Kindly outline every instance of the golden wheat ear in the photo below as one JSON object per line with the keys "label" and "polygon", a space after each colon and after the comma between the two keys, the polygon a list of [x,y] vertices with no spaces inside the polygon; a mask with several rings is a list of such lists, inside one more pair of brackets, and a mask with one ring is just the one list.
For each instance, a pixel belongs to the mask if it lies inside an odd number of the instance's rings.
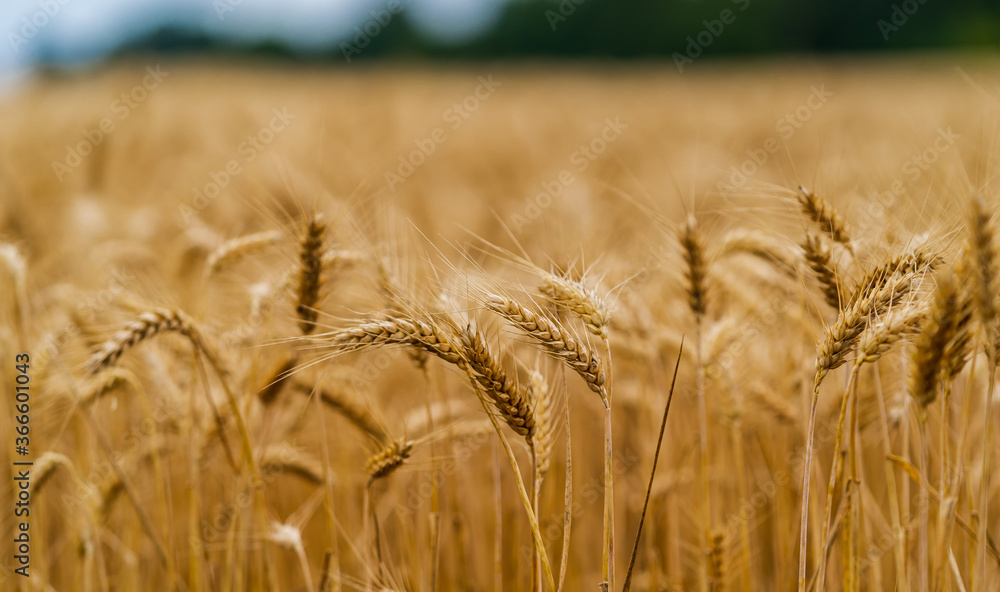
{"label": "golden wheat ear", "polygon": [[530,338],[551,356],[563,362],[583,379],[589,388],[600,396],[605,407],[609,406],[606,385],[606,373],[600,358],[596,352],[592,352],[583,342],[573,338],[557,320],[539,311],[534,311],[507,297],[495,294],[486,294],[484,303],[487,308],[497,314]]}
{"label": "golden wheat ear", "polygon": [[279,231],[274,230],[260,232],[232,239],[223,243],[208,255],[206,260],[204,274],[206,278],[215,274],[225,267],[233,265],[247,257],[268,247],[279,244],[284,240],[284,234]]}
{"label": "golden wheat ear", "polygon": [[830,202],[799,185],[797,197],[803,213],[812,221],[831,239],[844,245],[851,250],[851,238],[847,223]]}
{"label": "golden wheat ear", "polygon": [[841,292],[838,279],[838,272],[833,261],[833,257],[828,245],[818,236],[807,230],[805,239],[802,245],[803,255],[807,265],[812,271],[819,285],[827,304],[835,310],[839,310],[844,302]]}
{"label": "golden wheat ear", "polygon": [[303,334],[307,335],[313,332],[318,315],[316,306],[320,299],[320,292],[322,284],[324,244],[327,227],[322,216],[317,214],[311,218],[300,241],[299,262],[300,266],[297,290],[296,314],[299,318],[299,326]]}
{"label": "golden wheat ear", "polygon": [[369,484],[379,479],[386,477],[401,467],[410,456],[414,445],[413,441],[394,440],[371,456],[366,463],[366,467],[369,477]]}
{"label": "golden wheat ear", "polygon": [[99,351],[87,362],[86,367],[88,374],[95,375],[103,369],[115,365],[124,353],[156,335],[167,332],[176,332],[196,342],[197,346],[200,342],[190,320],[181,311],[166,309],[155,309],[143,313],[134,321],[130,323],[103,344]]}
{"label": "golden wheat ear", "polygon": [[678,236],[683,252],[685,264],[685,276],[689,307],[696,316],[703,317],[707,311],[706,292],[707,264],[705,254],[704,242],[695,218],[692,214]]}
{"label": "golden wheat ear", "polygon": [[515,375],[507,373],[501,361],[479,331],[469,326],[460,335],[463,357],[472,372],[472,378],[477,381],[501,417],[513,431],[524,437],[530,446],[536,430],[535,416],[529,394],[517,381]]}

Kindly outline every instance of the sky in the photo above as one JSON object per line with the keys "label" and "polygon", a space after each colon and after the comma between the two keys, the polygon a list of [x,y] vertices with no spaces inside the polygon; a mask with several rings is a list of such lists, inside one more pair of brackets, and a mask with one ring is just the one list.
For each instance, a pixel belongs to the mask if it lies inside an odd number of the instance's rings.
{"label": "sky", "polygon": [[71,66],[91,63],[108,54],[121,44],[166,26],[200,30],[222,39],[243,42],[277,40],[304,51],[328,48],[354,35],[354,27],[363,26],[388,10],[403,10],[418,29],[445,40],[461,40],[475,35],[486,29],[495,21],[507,0],[2,0],[0,11],[0,32],[4,36],[0,48],[0,81],[9,83],[22,77],[43,59]]}

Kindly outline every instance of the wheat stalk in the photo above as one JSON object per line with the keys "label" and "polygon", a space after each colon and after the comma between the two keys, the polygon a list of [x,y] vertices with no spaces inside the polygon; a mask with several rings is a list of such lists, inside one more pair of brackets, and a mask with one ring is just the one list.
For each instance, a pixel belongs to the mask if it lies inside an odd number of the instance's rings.
{"label": "wheat stalk", "polygon": [[[828,545],[828,537],[831,526],[834,493],[841,473],[842,456],[841,452],[846,417],[849,406],[853,401],[855,405],[852,420],[856,417],[857,383],[858,374],[863,364],[874,363],[904,338],[914,332],[921,317],[920,311],[915,307],[909,307],[901,312],[892,311],[880,321],[867,324],[858,341],[859,354],[850,374],[841,405],[833,451],[833,460],[829,477],[820,540],[823,545]],[[820,563],[817,570],[815,590],[824,590],[827,556],[825,549],[820,558]],[[849,455],[854,451],[851,445]]]}

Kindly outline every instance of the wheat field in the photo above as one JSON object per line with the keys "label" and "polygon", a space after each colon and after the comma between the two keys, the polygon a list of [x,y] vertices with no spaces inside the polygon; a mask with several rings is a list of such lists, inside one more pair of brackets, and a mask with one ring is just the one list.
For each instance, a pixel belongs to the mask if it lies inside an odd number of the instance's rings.
{"label": "wheat field", "polygon": [[996,227],[1000,69],[991,60],[951,56],[869,61],[697,63],[680,75],[669,65],[462,65],[325,69],[227,63],[125,62],[95,71],[45,75],[0,98],[0,333],[4,470],[0,588],[7,590],[481,590],[995,590],[1000,584],[1000,467],[994,386],[1000,340]]}

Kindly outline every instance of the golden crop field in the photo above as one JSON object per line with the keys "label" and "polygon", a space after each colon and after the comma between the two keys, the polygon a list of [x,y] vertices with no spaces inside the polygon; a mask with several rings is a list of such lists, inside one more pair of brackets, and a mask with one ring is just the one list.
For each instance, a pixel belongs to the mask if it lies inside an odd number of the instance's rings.
{"label": "golden crop field", "polygon": [[1000,584],[1000,457],[994,386],[1000,340],[996,211],[1000,165],[1000,70],[995,62],[949,56],[886,60],[695,63],[680,74],[670,64],[379,66],[362,69],[135,62],[35,79],[0,98],[0,350],[3,520],[0,589],[102,592],[112,590],[452,591],[547,590],[995,590]]}

